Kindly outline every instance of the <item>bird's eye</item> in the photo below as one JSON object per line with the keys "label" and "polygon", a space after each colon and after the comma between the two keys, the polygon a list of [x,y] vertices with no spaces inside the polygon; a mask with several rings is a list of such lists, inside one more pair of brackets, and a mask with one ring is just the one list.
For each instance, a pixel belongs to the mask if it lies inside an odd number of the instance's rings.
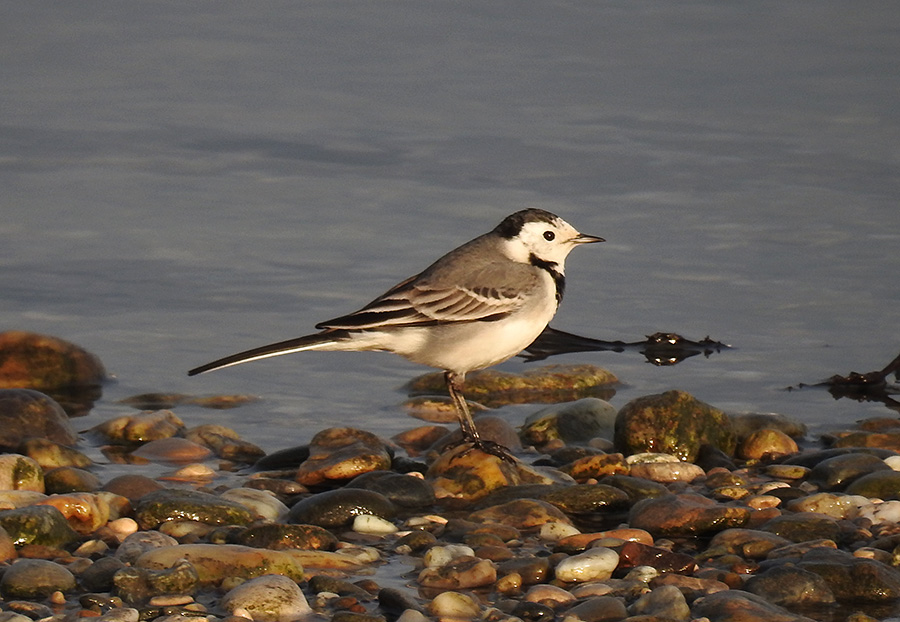
{"label": "bird's eye", "polygon": [[543,236],[545,240],[549,241],[553,241],[555,238],[555,233],[552,231],[548,230],[543,233]]}

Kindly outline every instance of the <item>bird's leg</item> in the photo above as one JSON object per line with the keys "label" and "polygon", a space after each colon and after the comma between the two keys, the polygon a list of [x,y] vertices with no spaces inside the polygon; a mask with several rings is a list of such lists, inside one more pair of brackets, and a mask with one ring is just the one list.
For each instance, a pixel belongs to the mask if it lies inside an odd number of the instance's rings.
{"label": "bird's leg", "polygon": [[463,436],[464,442],[479,442],[480,438],[470,412],[464,396],[462,392],[462,387],[464,380],[464,374],[460,374],[450,371],[445,371],[444,375],[449,394],[454,405]]}
{"label": "bird's leg", "polygon": [[504,446],[492,441],[481,439],[474,422],[462,391],[465,375],[445,370],[445,379],[450,397],[454,404],[462,433],[464,443],[468,442],[472,443],[472,448],[477,448],[485,452],[496,456],[507,462],[516,462],[515,458]]}

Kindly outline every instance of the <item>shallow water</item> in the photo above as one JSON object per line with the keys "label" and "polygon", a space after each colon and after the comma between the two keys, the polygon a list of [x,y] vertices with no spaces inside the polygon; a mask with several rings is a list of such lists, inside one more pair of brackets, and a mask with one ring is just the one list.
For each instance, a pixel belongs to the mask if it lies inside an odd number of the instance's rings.
{"label": "shallow water", "polygon": [[[784,412],[819,430],[871,416],[897,416],[881,404],[835,401],[824,390],[784,391],[786,386],[881,367],[900,352],[900,242],[899,93],[900,15],[891,2],[793,4],[699,2],[515,3],[165,3],[117,5],[90,1],[71,5],[18,4],[5,7],[0,40],[0,206],[0,299],[4,328],[38,331],[69,339],[98,354],[116,379],[82,428],[127,409],[114,400],[148,391],[257,394],[261,402],[231,411],[178,408],[188,425],[223,422],[269,451],[304,442],[326,425],[357,425],[386,436],[416,424],[401,411],[399,386],[424,370],[391,355],[325,353],[268,360],[190,379],[185,370],[225,354],[309,332],[316,322],[353,310],[455,246],[491,228],[505,215],[528,205],[550,209],[607,243],[579,249],[569,258],[567,298],[552,325],[585,336],[632,341],[659,330],[722,340],[736,349],[671,367],[654,367],[634,353],[582,353],[548,361],[608,366],[626,383],[612,401],[617,407],[638,396],[678,387],[724,410]],[[537,407],[517,406],[501,411],[515,424]],[[511,360],[501,368],[521,371],[527,364]]]}

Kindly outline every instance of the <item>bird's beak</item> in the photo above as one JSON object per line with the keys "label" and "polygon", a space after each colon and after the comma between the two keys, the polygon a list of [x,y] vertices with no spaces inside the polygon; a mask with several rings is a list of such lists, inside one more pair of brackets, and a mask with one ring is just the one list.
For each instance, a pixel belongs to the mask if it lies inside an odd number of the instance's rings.
{"label": "bird's beak", "polygon": [[600,237],[584,234],[579,233],[578,235],[570,240],[572,243],[579,244],[590,243],[603,242],[606,240]]}

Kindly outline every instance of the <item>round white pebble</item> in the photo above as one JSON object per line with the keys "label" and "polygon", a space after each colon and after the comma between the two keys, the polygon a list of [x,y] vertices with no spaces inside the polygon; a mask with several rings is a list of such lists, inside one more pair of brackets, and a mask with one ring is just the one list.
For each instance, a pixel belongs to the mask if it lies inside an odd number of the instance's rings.
{"label": "round white pebble", "polygon": [[479,616],[480,611],[480,607],[470,596],[457,592],[447,591],[439,594],[433,599],[428,608],[432,614],[441,619],[451,618],[454,619],[473,619]]}
{"label": "round white pebble", "polygon": [[373,535],[385,535],[395,533],[399,530],[394,524],[387,520],[373,515],[363,514],[355,517],[352,526],[352,530],[358,533]]}
{"label": "round white pebble", "polygon": [[567,583],[576,582],[596,581],[608,579],[612,574],[619,562],[618,553],[606,547],[596,547],[577,555],[572,556],[564,560],[557,565],[555,571],[556,578]]}
{"label": "round white pebble", "polygon": [[560,522],[548,522],[541,525],[540,532],[540,537],[542,540],[555,542],[563,538],[581,533],[577,528],[572,525]]}
{"label": "round white pebble", "polygon": [[423,560],[426,567],[430,568],[441,567],[450,563],[451,561],[460,557],[470,556],[474,556],[474,550],[470,547],[463,545],[452,545],[431,547],[425,554]]}

